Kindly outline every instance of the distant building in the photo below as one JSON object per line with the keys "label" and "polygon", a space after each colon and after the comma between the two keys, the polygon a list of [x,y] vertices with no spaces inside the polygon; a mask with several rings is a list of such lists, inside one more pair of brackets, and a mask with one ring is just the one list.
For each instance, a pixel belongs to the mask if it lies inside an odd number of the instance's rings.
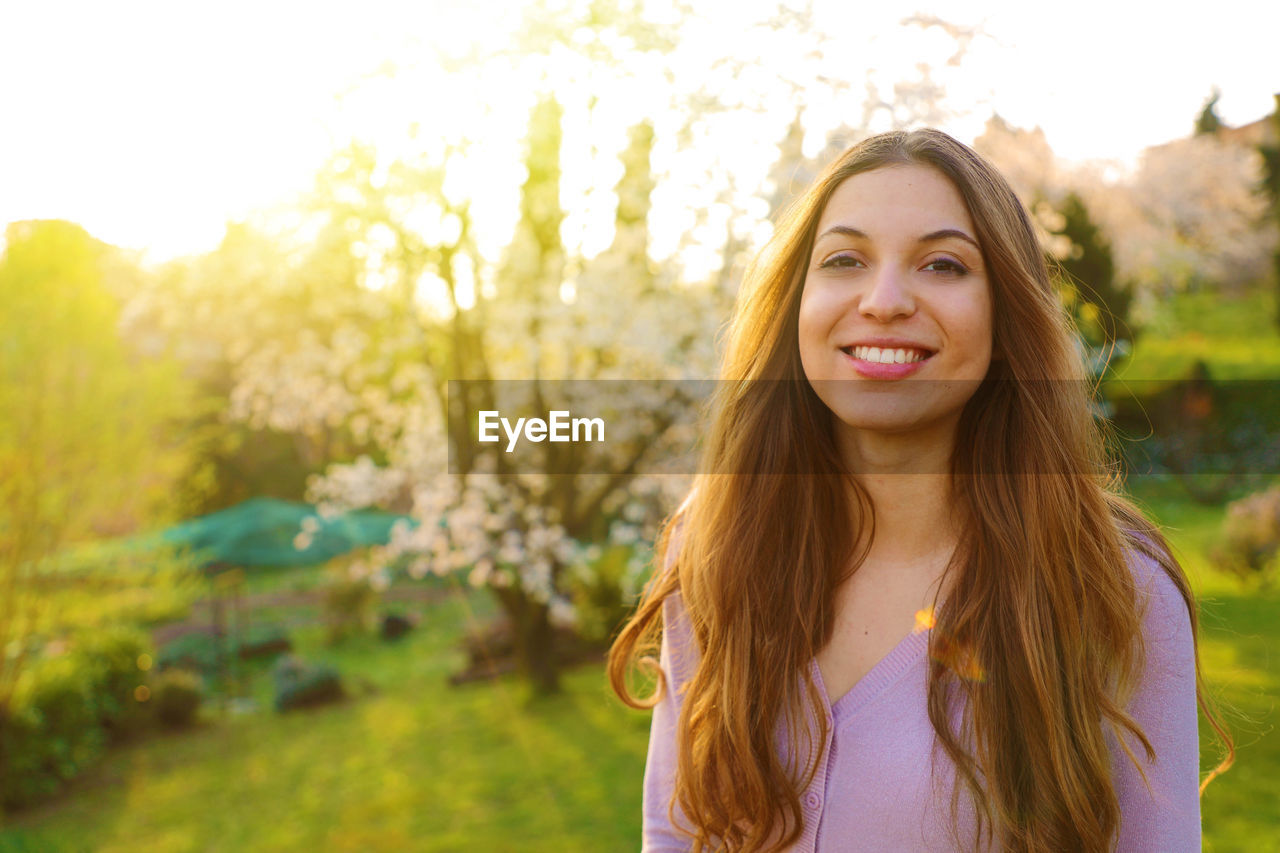
{"label": "distant building", "polygon": [[1249,147],[1256,147],[1263,144],[1276,145],[1278,141],[1277,126],[1275,119],[1276,111],[1280,111],[1280,93],[1276,93],[1275,97],[1277,110],[1251,123],[1232,128],[1225,126],[1216,131],[1217,137],[1223,141]]}

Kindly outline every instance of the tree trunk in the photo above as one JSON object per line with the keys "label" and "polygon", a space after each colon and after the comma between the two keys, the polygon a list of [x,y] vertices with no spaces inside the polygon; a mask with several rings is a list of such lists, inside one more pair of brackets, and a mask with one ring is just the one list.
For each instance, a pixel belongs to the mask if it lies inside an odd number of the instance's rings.
{"label": "tree trunk", "polygon": [[533,601],[522,590],[510,587],[491,587],[498,598],[511,625],[515,646],[515,654],[520,672],[538,694],[550,694],[560,691],[559,666],[554,647],[554,629],[549,618],[549,609],[546,605]]}
{"label": "tree trunk", "polygon": [[549,608],[543,604],[529,602],[527,621],[521,632],[519,652],[521,669],[537,694],[550,694],[560,692],[559,667],[554,646],[554,632],[549,617]]}

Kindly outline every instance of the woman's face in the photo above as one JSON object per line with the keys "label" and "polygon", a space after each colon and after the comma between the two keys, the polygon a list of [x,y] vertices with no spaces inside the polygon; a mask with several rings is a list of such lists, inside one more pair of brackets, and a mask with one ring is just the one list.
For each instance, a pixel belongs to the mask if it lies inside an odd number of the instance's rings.
{"label": "woman's face", "polygon": [[798,326],[800,356],[806,377],[819,397],[849,429],[895,433],[941,428],[950,437],[963,407],[987,373],[992,357],[992,314],[991,289],[974,227],[959,192],[943,174],[931,167],[913,164],[883,167],[852,176],[838,186],[821,214],[803,285]]}

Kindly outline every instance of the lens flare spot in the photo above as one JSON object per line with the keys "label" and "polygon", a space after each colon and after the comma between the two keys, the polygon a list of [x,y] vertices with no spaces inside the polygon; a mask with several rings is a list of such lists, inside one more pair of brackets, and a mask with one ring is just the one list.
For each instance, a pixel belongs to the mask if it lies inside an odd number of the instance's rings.
{"label": "lens flare spot", "polygon": [[144,685],[138,685],[134,691],[134,696],[137,702],[145,702],[149,700],[151,692],[148,686]]}
{"label": "lens flare spot", "polygon": [[931,630],[935,624],[935,615],[932,610],[922,609],[915,612],[915,632],[921,632]]}
{"label": "lens flare spot", "polygon": [[971,648],[948,637],[935,637],[932,652],[933,659],[949,669],[962,679],[977,683],[985,683],[986,673]]}

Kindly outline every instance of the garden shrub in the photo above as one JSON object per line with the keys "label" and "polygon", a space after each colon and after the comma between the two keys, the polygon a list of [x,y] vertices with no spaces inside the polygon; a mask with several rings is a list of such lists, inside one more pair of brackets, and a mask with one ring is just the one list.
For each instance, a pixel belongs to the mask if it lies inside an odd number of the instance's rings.
{"label": "garden shrub", "polygon": [[13,807],[29,804],[53,793],[99,758],[107,741],[140,728],[146,716],[134,693],[144,680],[144,657],[151,654],[151,643],[144,633],[130,627],[113,627],[81,632],[65,654],[34,660],[19,677],[5,717],[0,720],[0,806]]}
{"label": "garden shrub", "polygon": [[55,793],[59,789],[62,780],[49,766],[49,747],[40,729],[40,717],[32,707],[25,705],[0,712],[0,810],[22,807]]}
{"label": "garden shrub", "polygon": [[1208,505],[1219,505],[1242,488],[1257,488],[1266,484],[1266,473],[1280,469],[1280,398],[1255,381],[1213,381],[1205,364],[1196,363],[1187,378],[1170,384],[1141,381],[1110,386],[1108,404],[1113,408],[1110,440],[1129,474],[1173,474],[1195,501]]}
{"label": "garden shrub", "polygon": [[330,580],[324,590],[324,603],[323,607],[328,639],[331,643],[339,641],[350,633],[365,631],[370,626],[377,593],[366,579],[342,576]]}
{"label": "garden shrub", "polygon": [[285,711],[324,704],[342,699],[345,695],[338,671],[327,664],[312,664],[292,655],[279,658],[274,669],[275,693],[275,706],[278,711]]}
{"label": "garden shrub", "polygon": [[145,681],[143,656],[151,654],[151,643],[144,633],[130,627],[113,627],[84,632],[75,637],[67,653],[32,661],[18,680],[7,712],[0,722],[0,806],[13,807],[29,804],[53,793],[99,758],[107,741],[139,729],[146,718],[134,692]]}
{"label": "garden shrub", "polygon": [[0,726],[0,798],[6,807],[25,805],[54,792],[101,756],[105,739],[93,693],[93,673],[78,656],[67,654],[41,661],[24,672],[18,682],[9,711]]}
{"label": "garden shrub", "polygon": [[176,728],[190,726],[194,721],[202,698],[201,679],[197,674],[188,670],[178,669],[170,669],[159,673],[152,679],[150,700],[157,720],[165,726]]}
{"label": "garden shrub", "polygon": [[1243,580],[1254,580],[1261,585],[1269,585],[1280,563],[1277,556],[1280,551],[1280,484],[1233,502],[1227,506],[1219,541],[1211,550],[1211,557],[1218,566],[1236,575]]}
{"label": "garden shrub", "polygon": [[71,655],[76,664],[84,669],[88,678],[90,694],[97,714],[98,723],[110,736],[120,736],[138,728],[144,717],[135,695],[136,688],[145,681],[145,675],[140,666],[141,657],[152,655],[151,641],[143,632],[131,627],[111,627],[83,633],[74,642]]}

